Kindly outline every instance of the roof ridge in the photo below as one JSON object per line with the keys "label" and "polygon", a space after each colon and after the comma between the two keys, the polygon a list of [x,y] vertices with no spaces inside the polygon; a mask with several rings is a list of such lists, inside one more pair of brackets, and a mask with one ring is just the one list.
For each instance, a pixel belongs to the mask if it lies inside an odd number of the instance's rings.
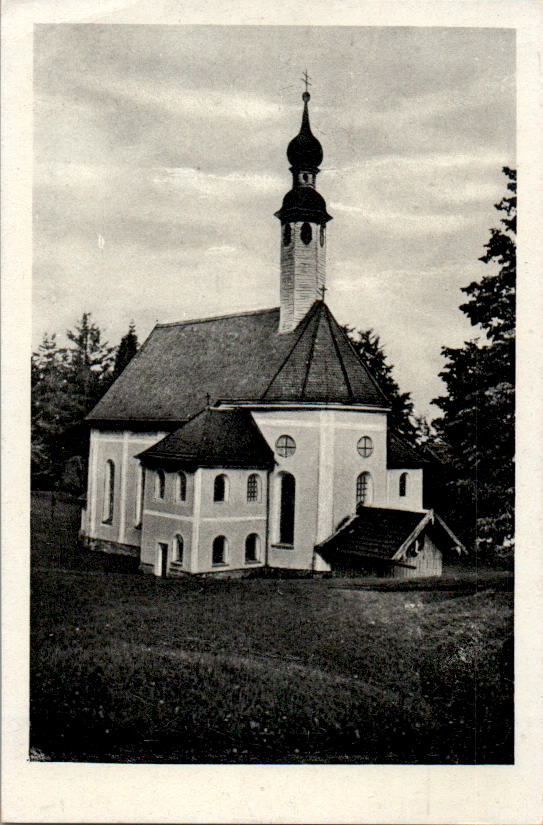
{"label": "roof ridge", "polygon": [[203,323],[231,318],[244,317],[267,313],[279,310],[279,307],[273,307],[271,308],[234,313],[215,316],[209,316],[202,318],[194,318],[181,321],[156,324],[153,329],[176,326],[182,326],[192,324]]}
{"label": "roof ridge", "polygon": [[337,341],[333,325],[331,322],[332,314],[328,307],[325,305],[330,332],[334,346],[342,371],[351,401],[354,396],[349,378],[347,369]]}
{"label": "roof ridge", "polygon": [[267,394],[286,365],[295,349],[301,340],[306,330],[316,311],[315,307],[318,303],[316,300],[299,324],[300,330],[299,334],[294,342],[288,352],[260,397],[263,401],[265,399]]}
{"label": "roof ridge", "polygon": [[390,409],[390,399],[386,396],[369,367],[358,354],[355,349],[352,342],[349,337],[341,326],[337,321],[330,310],[329,310],[331,318],[339,330],[342,337],[354,355],[356,359],[362,366],[365,370],[368,376],[374,385],[381,397],[387,402],[387,405]]}
{"label": "roof ridge", "polygon": [[[302,399],[304,398],[310,371],[313,359],[316,341],[322,316],[322,311],[315,322],[315,326],[312,338],[306,366],[305,374],[302,385],[301,394]],[[324,306],[323,300],[320,305]],[[317,310],[315,310],[315,314],[317,314]]]}

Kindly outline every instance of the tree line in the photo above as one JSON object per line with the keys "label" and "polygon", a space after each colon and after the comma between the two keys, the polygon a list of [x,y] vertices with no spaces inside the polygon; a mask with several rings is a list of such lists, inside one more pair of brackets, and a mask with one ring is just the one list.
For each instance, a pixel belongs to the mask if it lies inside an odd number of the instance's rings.
{"label": "tree line", "polygon": [[65,347],[59,345],[55,334],[45,334],[37,350],[31,356],[31,480],[34,489],[64,489],[76,493],[84,492],[86,484],[86,461],[88,453],[89,434],[84,422],[84,418],[123,370],[136,352],[139,345],[134,324],[130,322],[129,329],[115,348],[103,340],[102,332],[89,313],[83,313],[73,329],[66,332],[68,343]]}
{"label": "tree line", "polygon": [[[512,558],[514,527],[515,317],[516,259],[516,171],[504,166],[503,171],[507,179],[507,194],[495,207],[502,215],[499,228],[492,228],[481,261],[491,265],[491,273],[463,288],[468,300],[459,307],[479,331],[479,336],[465,342],[462,347],[441,349],[446,363],[440,374],[447,392],[432,402],[441,412],[431,423],[415,415],[410,393],[401,391],[377,333],[372,329],[358,330],[350,326],[344,327],[353,345],[372,372],[390,402],[389,427],[424,453],[432,465],[428,475],[437,509],[469,547],[477,550],[480,559]],[[37,351],[32,354],[32,482],[35,488],[63,487],[77,493],[85,490],[88,432],[82,421],[137,351],[138,341],[133,322],[117,347],[110,347],[88,312],[84,313],[74,329],[67,332],[69,346],[59,347],[55,335],[45,335]]]}

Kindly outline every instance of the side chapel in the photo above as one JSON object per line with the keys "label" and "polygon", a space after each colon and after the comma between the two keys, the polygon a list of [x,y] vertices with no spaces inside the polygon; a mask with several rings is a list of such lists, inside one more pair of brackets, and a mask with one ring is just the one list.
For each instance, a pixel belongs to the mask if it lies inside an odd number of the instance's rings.
{"label": "side chapel", "polygon": [[444,557],[465,552],[460,542],[435,512],[423,508],[423,478],[428,461],[387,427],[389,402],[325,303],[327,225],[331,219],[316,183],[323,157],[322,146],[311,131],[306,90],[300,131],[286,149],[293,183],[276,215],[280,224],[280,307],[155,326],[140,350],[86,419],[91,428],[87,495],[80,528],[87,547],[138,556],[141,571],[163,577],[196,574],[248,574],[261,567],[306,571],[357,571],[386,576],[440,576]]}

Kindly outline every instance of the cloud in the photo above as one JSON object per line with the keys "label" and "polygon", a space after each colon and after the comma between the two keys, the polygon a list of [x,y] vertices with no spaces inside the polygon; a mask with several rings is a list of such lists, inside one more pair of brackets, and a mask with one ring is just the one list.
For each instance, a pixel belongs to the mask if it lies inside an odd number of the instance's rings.
{"label": "cloud", "polygon": [[[273,216],[290,184],[285,148],[299,127],[301,111],[298,62],[301,54],[313,71],[311,121],[325,154],[319,188],[336,218],[328,229],[328,299],[339,320],[375,328],[381,335],[403,386],[423,409],[439,390],[440,346],[457,344],[471,329],[459,309],[461,287],[481,274],[478,259],[496,215],[493,206],[505,192],[501,166],[514,164],[514,32],[438,28],[127,26],[37,26],[35,39],[34,296],[36,333],[66,329],[88,308],[116,343],[133,317],[142,338],[157,319],[173,320],[277,304],[279,280],[279,225]],[[106,239],[100,250],[97,235]]]}

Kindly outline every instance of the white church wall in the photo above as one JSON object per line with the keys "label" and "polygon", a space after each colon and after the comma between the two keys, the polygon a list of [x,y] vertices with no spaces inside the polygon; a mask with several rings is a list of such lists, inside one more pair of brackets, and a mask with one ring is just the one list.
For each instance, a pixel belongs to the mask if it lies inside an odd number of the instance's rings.
{"label": "white church wall", "polygon": [[[387,499],[386,456],[386,414],[381,412],[339,410],[334,412],[334,499],[330,534],[344,518],[353,514],[357,503],[357,479],[361,473],[368,472],[371,477],[371,497],[367,503],[376,506],[386,506]],[[360,439],[365,436],[371,439],[371,454],[367,456],[360,455],[357,446]],[[323,540],[326,536],[318,539]]]}
{"label": "white church wall", "polygon": [[[290,569],[311,569],[317,528],[319,489],[319,457],[321,422],[320,410],[284,409],[253,411],[253,417],[274,453],[276,464],[270,482],[269,562],[271,566]],[[281,473],[289,473],[294,476],[296,484],[295,491],[294,541],[292,546],[281,545],[279,532]],[[277,438],[286,434],[295,440],[296,448],[293,454],[285,457],[278,454],[276,447]]]}
{"label": "white church wall", "polygon": [[[193,572],[218,572],[232,570],[247,569],[264,565],[265,560],[267,525],[267,471],[252,469],[241,469],[203,468],[198,471],[201,479],[199,499],[198,534]],[[245,559],[245,543],[248,536],[253,533],[258,536],[259,548],[258,561],[247,563]],[[228,542],[224,563],[213,564],[212,555],[213,541],[219,536],[224,536]],[[224,501],[214,501],[215,478],[220,475],[226,476],[227,493]],[[247,501],[248,480],[251,475],[257,475],[259,482],[260,493],[257,500]]]}
{"label": "white church wall", "polygon": [[[139,433],[128,431],[102,430],[92,428],[90,436],[89,470],[85,524],[83,532],[88,537],[105,541],[136,546],[141,544],[141,531],[135,527],[137,475],[139,462],[133,457],[163,437],[165,433]],[[114,490],[112,519],[108,522],[104,521],[105,507],[105,497],[106,467],[108,460],[114,463]]]}
{"label": "white church wall", "polygon": [[146,511],[143,523],[141,557],[141,567],[145,571],[160,576],[161,564],[159,543],[166,544],[168,548],[168,569],[175,559],[175,544],[177,535],[183,538],[183,562],[182,571],[192,572],[191,566],[194,526],[192,516],[182,516],[178,514],[158,513]]}
{"label": "white church wall", "polygon": [[[253,417],[275,454],[277,465],[272,475],[270,493],[270,542],[269,559],[272,566],[296,569],[311,569],[314,564],[313,547],[333,532],[340,520],[354,513],[356,503],[356,484],[359,473],[366,471],[371,473],[373,485],[373,504],[386,507],[386,414],[361,410],[316,407],[311,409],[253,410]],[[294,542],[292,547],[281,546],[279,538],[281,473],[289,472],[296,478],[296,496]],[[296,452],[288,457],[279,456],[275,447],[280,435],[290,435],[296,442]],[[360,457],[356,443],[365,435],[372,439],[372,451],[369,457]]]}
{"label": "white church wall", "polygon": [[[423,511],[423,469],[389,469],[387,472],[387,506],[392,508],[416,511]],[[405,496],[400,496],[400,477],[405,474],[406,475],[405,484]]]}

